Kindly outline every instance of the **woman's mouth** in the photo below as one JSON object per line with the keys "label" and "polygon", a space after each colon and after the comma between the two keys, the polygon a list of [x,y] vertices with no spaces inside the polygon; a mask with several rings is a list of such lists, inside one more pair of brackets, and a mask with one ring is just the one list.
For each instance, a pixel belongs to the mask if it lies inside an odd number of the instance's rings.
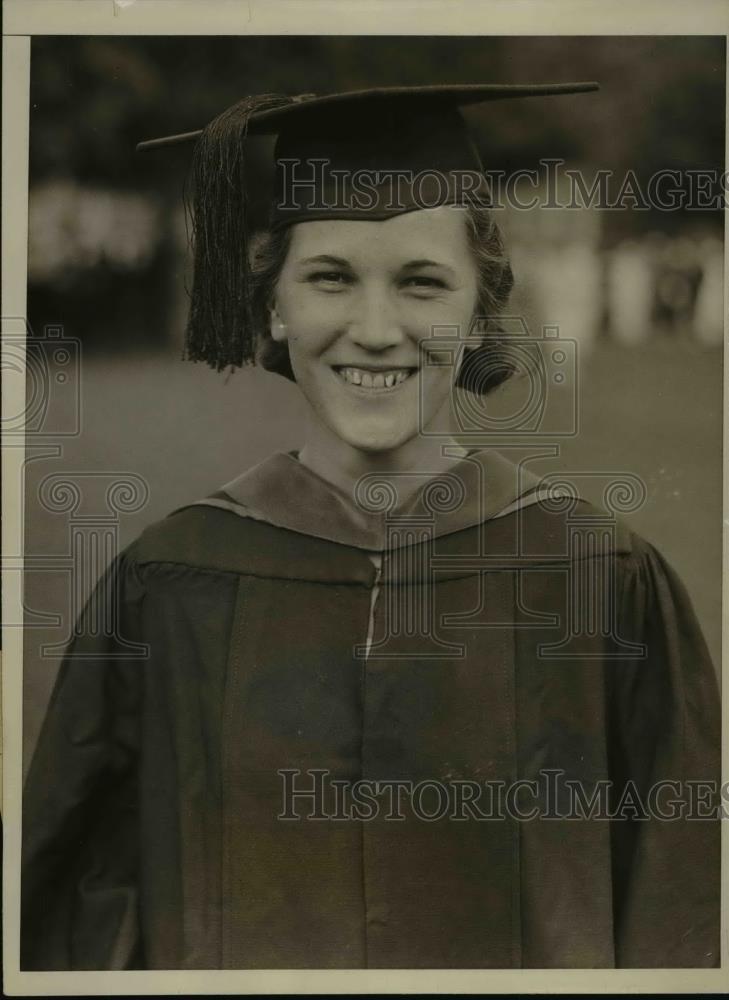
{"label": "woman's mouth", "polygon": [[418,370],[414,368],[396,368],[377,370],[347,366],[333,366],[333,371],[346,383],[357,388],[369,391],[390,391],[398,387]]}

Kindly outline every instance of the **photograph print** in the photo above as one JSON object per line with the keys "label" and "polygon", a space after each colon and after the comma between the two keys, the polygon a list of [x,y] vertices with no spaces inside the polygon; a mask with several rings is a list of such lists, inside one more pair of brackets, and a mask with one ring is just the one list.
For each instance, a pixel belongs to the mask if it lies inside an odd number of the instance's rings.
{"label": "photograph print", "polygon": [[723,36],[64,36],[31,38],[25,521],[21,970],[468,969],[709,968],[719,966],[720,735],[725,45]]}

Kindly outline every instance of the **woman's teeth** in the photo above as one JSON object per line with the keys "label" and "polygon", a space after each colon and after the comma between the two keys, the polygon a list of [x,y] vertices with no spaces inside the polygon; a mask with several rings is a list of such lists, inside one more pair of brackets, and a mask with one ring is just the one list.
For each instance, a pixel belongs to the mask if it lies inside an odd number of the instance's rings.
{"label": "woman's teeth", "polygon": [[348,383],[365,388],[379,389],[392,388],[406,380],[412,373],[412,369],[395,369],[390,371],[376,372],[348,367],[336,369],[339,375]]}

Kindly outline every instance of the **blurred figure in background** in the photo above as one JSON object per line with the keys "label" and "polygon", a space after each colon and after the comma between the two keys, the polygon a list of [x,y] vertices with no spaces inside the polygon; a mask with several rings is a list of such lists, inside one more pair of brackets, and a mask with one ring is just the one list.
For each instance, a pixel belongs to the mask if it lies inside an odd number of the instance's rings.
{"label": "blurred figure in background", "polygon": [[656,261],[656,272],[654,318],[658,331],[664,335],[676,338],[691,339],[694,333],[694,311],[702,273],[695,245],[689,237],[680,236],[672,239],[664,239]]}
{"label": "blurred figure in background", "polygon": [[654,272],[651,259],[644,244],[635,239],[622,240],[612,251],[607,251],[604,256],[606,267],[606,304],[609,335],[615,343],[630,346],[642,344],[651,339],[653,330]]}
{"label": "blurred figure in background", "polygon": [[696,340],[708,347],[719,348],[723,345],[725,312],[724,267],[724,255],[722,242],[718,237],[706,235],[699,243],[699,257],[701,269],[701,278],[696,299],[694,319],[694,327]]}

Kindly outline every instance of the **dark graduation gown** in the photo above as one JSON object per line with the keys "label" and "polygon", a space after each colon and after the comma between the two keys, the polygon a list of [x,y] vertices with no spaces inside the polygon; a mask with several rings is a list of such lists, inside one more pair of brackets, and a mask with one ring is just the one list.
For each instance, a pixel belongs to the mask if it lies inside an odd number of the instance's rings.
{"label": "dark graduation gown", "polygon": [[[102,606],[117,609],[118,628],[101,635],[83,617],[59,675],[27,781],[24,803],[22,969],[685,967],[719,964],[719,824],[715,818],[662,820],[628,806],[620,820],[592,814],[565,819],[561,789],[548,798],[545,774],[580,782],[585,795],[608,786],[611,809],[667,780],[681,783],[659,801],[685,796],[686,781],[719,782],[719,702],[714,671],[687,595],[673,571],[650,545],[586,501],[543,501],[537,482],[488,450],[470,455],[401,505],[371,482],[355,505],[288,454],[276,454],[205,501],[182,508],[147,530],[115,559],[95,592]],[[537,818],[465,808],[443,811],[440,788],[470,798],[476,788],[512,788],[527,780],[516,808]],[[396,805],[370,782],[417,782],[423,796]],[[312,798],[283,799],[285,781],[304,794],[320,781],[319,818],[309,818]],[[334,797],[336,789],[360,789],[356,815]]]}

